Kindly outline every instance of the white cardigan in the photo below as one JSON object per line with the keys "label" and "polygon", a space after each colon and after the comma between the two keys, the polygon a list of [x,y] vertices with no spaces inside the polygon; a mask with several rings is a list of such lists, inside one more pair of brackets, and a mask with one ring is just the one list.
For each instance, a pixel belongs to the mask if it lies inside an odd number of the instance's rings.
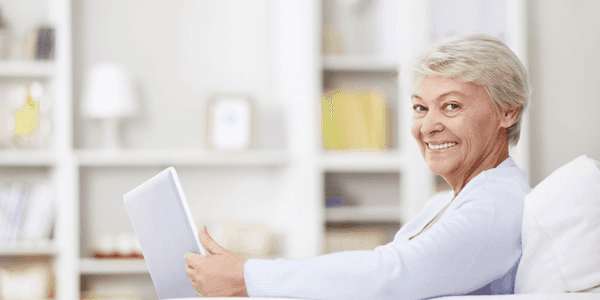
{"label": "white cardigan", "polygon": [[452,200],[453,192],[441,194],[432,198],[418,215],[402,227],[395,237],[393,242],[370,251],[349,251],[330,254],[302,261],[284,260],[248,260],[243,268],[248,294],[252,297],[288,297],[312,299],[421,299],[447,295],[486,294],[507,294],[513,292],[516,269],[521,255],[521,227],[524,197],[530,192],[527,182],[527,174],[509,158],[496,168],[480,173],[467,184],[435,225],[412,240],[408,239],[418,233]]}

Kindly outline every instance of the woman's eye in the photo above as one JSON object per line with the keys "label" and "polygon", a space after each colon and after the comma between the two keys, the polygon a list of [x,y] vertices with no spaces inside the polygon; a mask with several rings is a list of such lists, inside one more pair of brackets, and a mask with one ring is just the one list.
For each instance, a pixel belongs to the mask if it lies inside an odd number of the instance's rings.
{"label": "woman's eye", "polygon": [[414,111],[417,112],[423,112],[428,110],[424,107],[425,106],[420,105],[414,105],[413,108]]}
{"label": "woman's eye", "polygon": [[454,110],[458,109],[460,106],[456,104],[450,104],[446,106],[446,109],[454,111],[452,110]]}

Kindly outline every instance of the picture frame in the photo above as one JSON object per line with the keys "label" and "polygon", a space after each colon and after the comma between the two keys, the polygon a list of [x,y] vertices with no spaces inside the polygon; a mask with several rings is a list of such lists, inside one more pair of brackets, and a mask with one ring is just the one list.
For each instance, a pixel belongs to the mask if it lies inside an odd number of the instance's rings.
{"label": "picture frame", "polygon": [[255,139],[255,111],[253,102],[248,95],[226,94],[213,96],[209,101],[207,107],[207,127],[206,142],[207,148],[215,150],[237,151],[250,149],[254,147]]}

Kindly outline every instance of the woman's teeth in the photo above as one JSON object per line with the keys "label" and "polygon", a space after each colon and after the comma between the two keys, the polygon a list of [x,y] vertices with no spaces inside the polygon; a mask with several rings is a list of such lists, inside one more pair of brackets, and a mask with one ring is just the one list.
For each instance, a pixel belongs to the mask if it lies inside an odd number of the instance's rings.
{"label": "woman's teeth", "polygon": [[438,145],[434,145],[428,144],[429,148],[435,150],[448,148],[456,145],[458,143],[446,143],[444,144]]}

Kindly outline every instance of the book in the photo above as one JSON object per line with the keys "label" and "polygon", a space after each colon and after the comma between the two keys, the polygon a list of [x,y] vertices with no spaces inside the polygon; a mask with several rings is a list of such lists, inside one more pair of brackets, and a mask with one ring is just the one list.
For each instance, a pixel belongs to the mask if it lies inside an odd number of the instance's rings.
{"label": "book", "polygon": [[41,183],[34,185],[19,182],[15,182],[0,189],[0,246],[5,246],[9,247],[24,242],[28,244],[42,242],[50,240],[55,219],[55,203],[52,188],[48,183]]}
{"label": "book", "polygon": [[19,238],[23,241],[33,241],[48,240],[50,239],[53,227],[55,212],[55,205],[52,188],[48,183],[41,183],[32,192],[27,202],[27,208],[23,215],[23,226],[21,230]]}
{"label": "book", "polygon": [[389,148],[390,131],[389,116],[387,104],[384,94],[376,90],[370,90],[364,91],[348,89],[337,89],[324,94],[322,104],[323,148],[331,150],[377,150]]}

